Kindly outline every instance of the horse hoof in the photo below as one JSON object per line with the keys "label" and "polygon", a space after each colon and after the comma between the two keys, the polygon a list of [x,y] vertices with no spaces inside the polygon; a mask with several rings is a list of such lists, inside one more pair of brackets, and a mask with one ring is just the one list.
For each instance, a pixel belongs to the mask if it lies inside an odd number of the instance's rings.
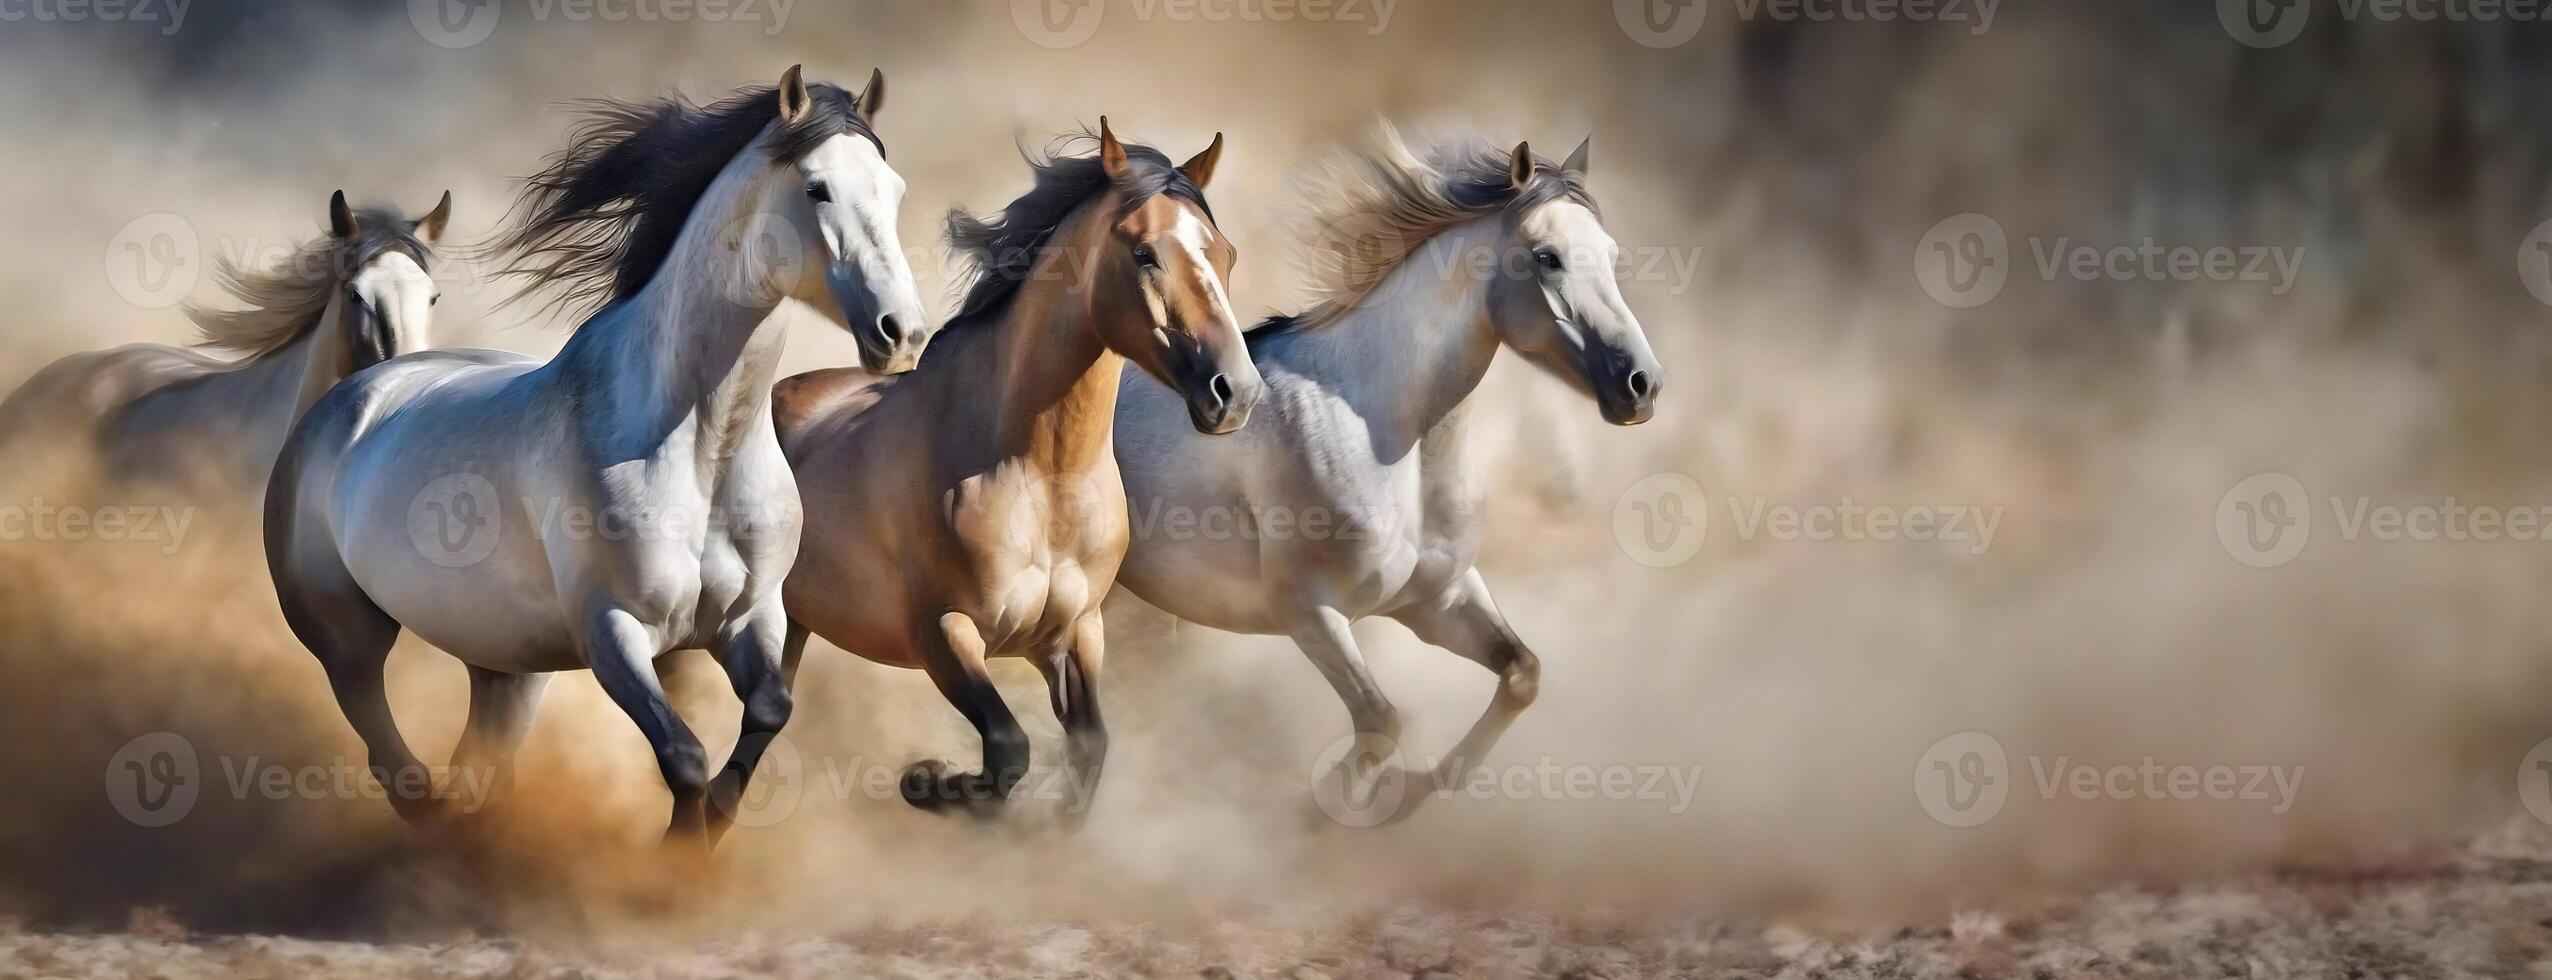
{"label": "horse hoof", "polygon": [[908,804],[919,809],[937,811],[951,801],[943,789],[947,782],[945,775],[949,769],[948,763],[938,760],[926,760],[909,765],[903,772],[899,781],[899,792]]}

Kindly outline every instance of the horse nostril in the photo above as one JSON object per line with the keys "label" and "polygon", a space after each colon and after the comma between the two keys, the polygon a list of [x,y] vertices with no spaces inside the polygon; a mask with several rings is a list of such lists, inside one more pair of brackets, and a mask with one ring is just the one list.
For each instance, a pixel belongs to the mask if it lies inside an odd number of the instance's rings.
{"label": "horse nostril", "polygon": [[1208,389],[1218,407],[1229,405],[1233,399],[1233,390],[1228,375],[1218,373],[1209,380]]}
{"label": "horse nostril", "polygon": [[1635,370],[1627,377],[1627,387],[1634,398],[1648,398],[1654,393],[1654,384],[1649,374],[1643,370]]}
{"label": "horse nostril", "polygon": [[899,320],[892,314],[886,314],[881,316],[878,322],[879,331],[885,341],[890,344],[900,342],[905,335]]}

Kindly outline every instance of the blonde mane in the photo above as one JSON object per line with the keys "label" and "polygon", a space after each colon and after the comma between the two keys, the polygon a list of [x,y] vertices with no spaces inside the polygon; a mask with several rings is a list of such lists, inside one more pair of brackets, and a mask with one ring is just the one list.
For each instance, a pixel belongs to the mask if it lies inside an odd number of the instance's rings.
{"label": "blonde mane", "polygon": [[431,259],[431,250],[413,233],[411,221],[387,209],[365,208],[355,212],[361,230],[349,238],[325,235],[304,244],[280,262],[264,269],[243,269],[227,255],[216,255],[212,267],[213,280],[245,307],[222,311],[189,303],[184,311],[199,329],[198,346],[236,352],[253,359],[291,344],[315,326],[331,300],[357,272],[386,251],[395,250],[409,255],[423,269]]}
{"label": "blonde mane", "polygon": [[1474,138],[1436,144],[1415,151],[1386,122],[1370,147],[1333,158],[1312,182],[1312,194],[1324,202],[1314,214],[1306,279],[1316,299],[1311,309],[1282,321],[1284,330],[1324,325],[1359,304],[1395,269],[1433,238],[1467,221],[1510,211],[1519,213],[1563,198],[1595,209],[1580,178],[1537,154],[1532,178],[1518,188],[1510,176],[1511,152]]}

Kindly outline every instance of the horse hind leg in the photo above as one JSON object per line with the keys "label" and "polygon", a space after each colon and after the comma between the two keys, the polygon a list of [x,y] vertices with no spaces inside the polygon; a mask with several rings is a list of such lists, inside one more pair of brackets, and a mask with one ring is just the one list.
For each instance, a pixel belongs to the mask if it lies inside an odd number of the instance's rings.
{"label": "horse hind leg", "polygon": [[514,783],[514,757],[536,714],[551,674],[515,674],[469,666],[470,702],[468,718],[461,740],[453,752],[450,779],[457,781],[456,789],[463,794],[463,809],[475,813],[501,794],[509,793]]}
{"label": "horse hind leg", "polygon": [[[1468,569],[1438,603],[1407,608],[1390,614],[1423,640],[1479,663],[1499,675],[1499,684],[1488,706],[1452,752],[1441,760],[1431,775],[1432,791],[1463,788],[1485,768],[1485,757],[1513,721],[1537,698],[1540,670],[1538,657],[1523,644],[1500,614],[1477,569]],[[1413,806],[1405,808],[1395,819],[1406,817]]]}
{"label": "horse hind leg", "polygon": [[285,618],[295,635],[320,662],[342,711],[367,748],[370,770],[401,817],[413,825],[431,821],[437,808],[431,773],[408,746],[397,727],[386,696],[384,666],[402,626],[369,599],[333,555],[314,548],[299,548],[282,555],[274,576]]}

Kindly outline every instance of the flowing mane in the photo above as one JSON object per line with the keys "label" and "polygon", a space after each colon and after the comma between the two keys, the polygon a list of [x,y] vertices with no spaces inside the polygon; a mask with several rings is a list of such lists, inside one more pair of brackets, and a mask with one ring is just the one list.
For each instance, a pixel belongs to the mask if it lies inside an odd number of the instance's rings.
{"label": "flowing mane", "polygon": [[216,255],[211,269],[216,283],[247,306],[236,310],[218,310],[190,304],[184,310],[199,330],[198,346],[236,352],[253,359],[288,345],[314,327],[330,302],[355,273],[388,251],[399,251],[430,271],[432,249],[413,233],[413,222],[388,207],[372,206],[355,211],[360,230],[347,239],[325,234],[303,245],[280,262],[263,269],[243,269],[228,255]]}
{"label": "flowing mane", "polygon": [[1398,266],[1436,236],[1467,221],[1504,212],[1520,214],[1550,202],[1564,200],[1597,210],[1580,177],[1536,154],[1532,177],[1519,189],[1510,178],[1511,152],[1473,137],[1414,150],[1386,123],[1371,148],[1333,160],[1314,184],[1314,192],[1326,200],[1313,217],[1314,239],[1306,277],[1317,299],[1301,314],[1273,317],[1249,332],[1251,339],[1325,325],[1356,306]]}
{"label": "flowing mane", "polygon": [[[766,85],[746,89],[706,107],[676,94],[649,101],[588,100],[580,103],[587,117],[562,150],[534,175],[508,215],[513,224],[486,246],[491,253],[514,253],[518,258],[499,275],[526,281],[507,303],[541,293],[552,294],[541,309],[589,314],[642,290],[670,253],[689,214],[720,173],[778,118],[777,89]],[[830,84],[809,84],[811,107],[803,118],[772,131],[767,150],[776,162],[792,162],[833,135],[856,134],[885,149],[849,93]]]}
{"label": "flowing mane", "polygon": [[[952,209],[947,219],[949,239],[969,263],[964,299],[944,330],[992,318],[1019,292],[1050,239],[1075,209],[1112,186],[1097,155],[1059,156],[1028,157],[1033,173],[1033,187],[993,217],[980,218],[960,208]],[[1162,193],[1195,203],[1211,219],[1202,191],[1162,153],[1146,144],[1122,143],[1130,170],[1123,207],[1130,211]],[[1062,138],[1058,145],[1098,140],[1087,132]]]}

